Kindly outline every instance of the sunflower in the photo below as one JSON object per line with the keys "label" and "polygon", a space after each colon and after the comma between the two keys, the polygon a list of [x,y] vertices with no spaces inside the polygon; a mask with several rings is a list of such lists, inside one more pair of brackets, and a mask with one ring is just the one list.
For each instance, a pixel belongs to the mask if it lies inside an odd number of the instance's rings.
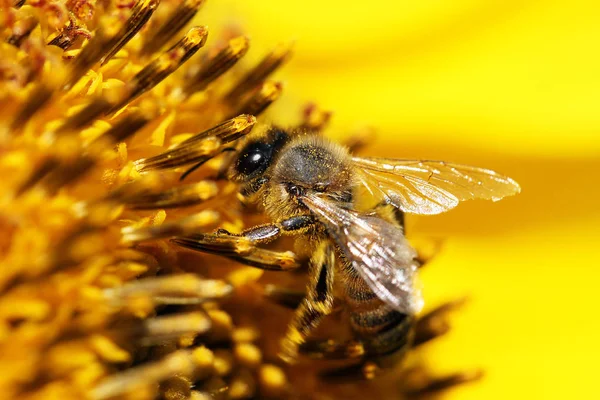
{"label": "sunflower", "polygon": [[[244,225],[240,213],[223,207],[221,202],[235,201],[233,185],[208,178],[205,172],[194,174],[193,183],[181,182],[171,167],[206,162],[230,142],[246,134],[256,123],[256,117],[281,95],[281,84],[268,78],[290,54],[286,43],[267,53],[259,63],[232,70],[249,49],[249,39],[232,28],[214,32],[212,44],[196,57],[192,57],[207,44],[208,28],[193,21],[204,1],[162,2],[153,0],[100,2],[92,1],[3,2],[2,84],[2,193],[2,295],[0,385],[4,398],[156,398],[201,398],[227,392],[231,398],[246,398],[257,393],[277,397],[290,391],[282,367],[264,361],[256,342],[260,336],[257,325],[236,323],[217,301],[261,276],[257,271],[222,265],[218,278],[210,279],[209,263],[175,251],[165,237],[220,226],[236,231]],[[223,160],[216,159],[205,171],[218,172]]]}
{"label": "sunflower", "polygon": [[[227,163],[227,153],[220,152],[261,121],[324,128],[332,114],[310,105],[301,114],[299,104],[309,98],[335,112],[327,132],[341,139],[353,131],[372,136],[364,121],[376,123],[378,140],[367,150],[379,156],[439,158],[498,169],[518,179],[526,189],[523,198],[492,205],[474,204],[437,218],[411,220],[410,233],[443,238],[442,250],[424,271],[427,304],[435,305],[469,294],[469,304],[453,315],[455,333],[425,346],[407,360],[409,365],[425,364],[434,375],[453,377],[455,371],[483,367],[487,378],[447,393],[458,398],[505,397],[520,392],[525,397],[573,392],[584,370],[559,368],[549,354],[584,367],[584,357],[566,358],[569,324],[557,321],[557,314],[588,322],[584,311],[567,305],[589,284],[565,285],[569,273],[586,276],[573,260],[587,261],[585,254],[594,241],[565,236],[563,232],[595,232],[595,219],[566,217],[567,201],[585,184],[583,171],[594,169],[598,151],[589,85],[598,85],[592,71],[598,60],[578,50],[593,19],[571,7],[524,2],[459,1],[451,4],[382,2],[366,9],[346,3],[294,4],[185,1],[2,1],[3,25],[0,142],[1,196],[0,233],[0,389],[6,398],[187,398],[234,397],[398,398],[401,371],[375,383],[325,385],[316,380],[310,363],[287,369],[274,356],[290,312],[262,300],[263,283],[298,284],[298,275],[276,276],[177,248],[167,241],[172,235],[222,227],[234,233],[257,220],[234,207],[236,186],[215,178]],[[549,30],[569,10],[568,26],[580,28],[568,37]],[[583,70],[563,80],[554,78],[575,70],[567,55],[587,61]],[[278,72],[291,53],[290,37],[296,37],[295,62]],[[536,27],[560,37],[558,51]],[[593,342],[588,330],[579,329],[580,345]],[[590,199],[579,198],[581,211],[594,209]],[[191,175],[180,182],[182,171]]]}

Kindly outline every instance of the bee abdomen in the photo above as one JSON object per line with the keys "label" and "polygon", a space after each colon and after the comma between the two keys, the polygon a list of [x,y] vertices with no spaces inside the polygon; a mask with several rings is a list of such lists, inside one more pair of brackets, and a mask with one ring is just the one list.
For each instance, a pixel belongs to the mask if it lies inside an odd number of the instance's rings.
{"label": "bee abdomen", "polygon": [[358,312],[353,312],[350,317],[353,330],[360,336],[367,346],[367,351],[373,355],[385,355],[405,349],[412,343],[412,335],[413,317],[399,312],[383,304],[379,307],[368,311]]}
{"label": "bee abdomen", "polygon": [[384,303],[363,280],[347,261],[343,265],[342,274],[344,278],[346,303],[350,309],[350,322],[352,329],[365,345],[367,353],[374,356],[382,356],[394,353],[400,355],[412,344],[413,334],[414,317],[396,310]]}
{"label": "bee abdomen", "polygon": [[407,318],[407,315],[384,306],[379,308],[368,311],[351,313],[351,322],[355,331],[363,331],[371,333],[376,333],[384,331],[403,322],[403,320]]}
{"label": "bee abdomen", "polygon": [[376,294],[372,291],[366,287],[366,285],[361,282],[361,284],[352,283],[354,284],[348,284],[345,289],[346,291],[346,295],[347,299],[353,303],[357,303],[359,304],[365,302],[371,301],[377,298]]}

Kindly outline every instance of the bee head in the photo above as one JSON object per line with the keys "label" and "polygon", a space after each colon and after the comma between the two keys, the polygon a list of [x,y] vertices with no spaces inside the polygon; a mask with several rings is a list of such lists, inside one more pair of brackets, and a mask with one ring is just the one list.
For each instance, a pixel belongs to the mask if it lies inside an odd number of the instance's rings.
{"label": "bee head", "polygon": [[242,148],[232,166],[230,173],[230,177],[233,181],[240,182],[249,182],[263,175],[268,168],[272,163],[276,154],[289,139],[289,134],[283,130],[278,128],[271,128],[265,133],[252,139]]}

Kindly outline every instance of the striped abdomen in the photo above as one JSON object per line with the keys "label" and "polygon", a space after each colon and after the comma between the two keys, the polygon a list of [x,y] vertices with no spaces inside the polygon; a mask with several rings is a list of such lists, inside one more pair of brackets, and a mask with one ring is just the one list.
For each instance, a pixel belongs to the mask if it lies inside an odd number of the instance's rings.
{"label": "striped abdomen", "polygon": [[345,262],[342,271],[346,295],[346,302],[349,308],[351,326],[356,335],[364,342],[366,352],[370,355],[380,356],[387,355],[405,350],[411,345],[413,334],[412,329],[414,320],[412,316],[396,311],[380,300],[350,265]]}

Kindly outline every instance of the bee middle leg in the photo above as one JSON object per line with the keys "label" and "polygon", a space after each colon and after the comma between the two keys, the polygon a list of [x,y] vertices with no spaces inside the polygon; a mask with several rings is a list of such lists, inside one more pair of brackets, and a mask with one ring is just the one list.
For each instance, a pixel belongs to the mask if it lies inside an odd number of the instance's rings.
{"label": "bee middle leg", "polygon": [[281,343],[281,348],[280,357],[287,362],[294,362],[298,354],[300,346],[304,343],[309,335],[318,325],[321,321],[323,317],[330,314],[333,308],[334,298],[333,293],[335,249],[333,245],[329,240],[325,240],[318,244],[317,249],[311,258],[309,266],[309,281],[307,293],[297,309],[289,326],[285,336]]}
{"label": "bee middle leg", "polygon": [[248,229],[238,235],[221,230],[214,234],[198,234],[182,237],[175,237],[171,241],[178,245],[195,250],[224,256],[244,264],[267,270],[288,270],[297,268],[301,265],[291,251],[280,252],[260,248],[256,245],[270,242],[283,235],[298,234],[304,232],[312,227],[315,221],[311,215],[301,215],[274,223],[256,226]]}

